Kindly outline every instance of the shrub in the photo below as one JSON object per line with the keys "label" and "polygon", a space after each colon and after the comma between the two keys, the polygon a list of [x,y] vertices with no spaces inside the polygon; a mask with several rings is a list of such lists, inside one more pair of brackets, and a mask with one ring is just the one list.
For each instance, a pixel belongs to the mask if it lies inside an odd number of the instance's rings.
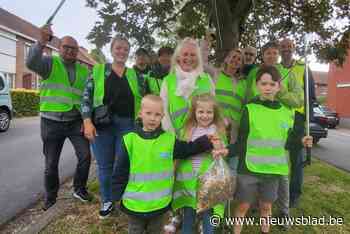
{"label": "shrub", "polygon": [[12,103],[13,107],[16,112],[16,117],[33,116],[34,116],[38,115],[39,111],[39,104],[40,98],[39,93],[37,90],[17,89],[12,89],[11,92]]}

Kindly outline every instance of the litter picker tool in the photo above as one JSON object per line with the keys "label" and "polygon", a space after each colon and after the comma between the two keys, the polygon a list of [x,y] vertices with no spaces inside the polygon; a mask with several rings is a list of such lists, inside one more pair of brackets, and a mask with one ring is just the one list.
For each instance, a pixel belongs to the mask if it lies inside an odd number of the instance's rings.
{"label": "litter picker tool", "polygon": [[[306,126],[306,136],[310,136],[310,107],[309,88],[309,76],[308,61],[309,41],[307,37],[307,34],[305,34],[305,39],[304,37],[305,43],[305,80],[304,84],[305,88],[305,106]],[[304,166],[309,165],[311,165],[311,149],[310,147],[306,147],[306,161],[304,162]]]}
{"label": "litter picker tool", "polygon": [[[53,20],[57,14],[58,12],[61,8],[65,2],[67,0],[61,0],[59,4],[56,8],[52,15],[50,16],[46,22],[46,25],[51,25]],[[53,37],[51,34],[49,41],[51,41]]]}

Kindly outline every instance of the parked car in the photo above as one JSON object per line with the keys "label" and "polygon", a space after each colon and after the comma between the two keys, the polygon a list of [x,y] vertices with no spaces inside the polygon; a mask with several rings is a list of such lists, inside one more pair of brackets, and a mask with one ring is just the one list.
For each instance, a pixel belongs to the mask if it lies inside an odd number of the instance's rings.
{"label": "parked car", "polygon": [[335,125],[332,125],[328,127],[330,128],[335,128],[338,124],[339,126],[340,120],[340,118],[338,113],[325,106],[321,105],[319,105],[319,107],[323,112],[326,116],[334,117],[335,119]]}
{"label": "parked car", "polygon": [[321,105],[315,104],[313,108],[314,116],[314,122],[315,122],[321,125],[322,127],[327,128],[335,128],[339,123],[339,117],[337,113],[333,111],[332,111],[326,107]]}
{"label": "parked car", "polygon": [[313,138],[313,143],[316,144],[320,141],[321,138],[327,138],[328,134],[328,128],[325,128],[318,124],[319,123],[310,122],[310,134]]}
{"label": "parked car", "polygon": [[5,77],[1,72],[0,74],[0,132],[4,132],[7,131],[10,126],[10,123],[13,116],[13,111],[10,93],[9,85]]}

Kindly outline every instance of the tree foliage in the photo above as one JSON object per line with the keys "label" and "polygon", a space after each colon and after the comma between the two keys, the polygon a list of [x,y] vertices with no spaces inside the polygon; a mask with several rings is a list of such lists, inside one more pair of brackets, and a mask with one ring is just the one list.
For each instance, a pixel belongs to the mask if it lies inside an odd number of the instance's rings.
{"label": "tree foliage", "polygon": [[100,18],[88,36],[89,40],[99,48],[108,43],[114,34],[120,34],[132,38],[134,42],[143,47],[150,48],[155,44],[158,39],[165,38],[172,41],[185,36],[202,37],[208,29],[214,29],[216,36],[216,52],[218,59],[231,47],[250,45],[259,47],[269,40],[278,39],[285,36],[295,38],[298,52],[303,55],[304,34],[312,35],[311,47],[320,61],[335,61],[342,64],[346,55],[346,51],[350,46],[350,0],[157,0],[135,0],[131,1],[127,0],[116,1],[112,0],[86,0],[87,6],[95,8]]}
{"label": "tree foliage", "polygon": [[93,49],[89,53],[91,57],[98,63],[105,63],[107,60],[106,56],[103,53],[101,49],[97,48]]}

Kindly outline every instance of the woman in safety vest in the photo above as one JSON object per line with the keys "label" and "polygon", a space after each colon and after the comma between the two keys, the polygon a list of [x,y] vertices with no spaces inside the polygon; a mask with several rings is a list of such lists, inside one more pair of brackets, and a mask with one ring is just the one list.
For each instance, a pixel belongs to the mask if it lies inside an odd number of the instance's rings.
{"label": "woman in safety vest", "polygon": [[113,64],[96,64],[93,69],[92,77],[88,81],[84,93],[82,108],[82,113],[84,120],[84,134],[91,142],[93,152],[97,162],[98,174],[102,204],[99,214],[101,219],[107,217],[113,209],[111,194],[111,177],[115,158],[120,154],[121,146],[121,137],[134,128],[134,120],[138,113],[140,106],[141,98],[137,76],[135,70],[126,67],[125,64],[128,58],[130,48],[130,44],[126,38],[116,37],[112,40],[111,47],[111,53],[113,57]]}
{"label": "woman in safety vest", "polygon": [[197,41],[191,38],[186,38],[182,41],[181,41],[175,50],[172,60],[172,65],[171,72],[165,77],[161,88],[160,95],[163,99],[165,111],[165,116],[162,122],[163,129],[175,131],[178,137],[184,125],[185,120],[187,116],[192,96],[202,93],[209,93],[214,94],[214,86],[211,77],[203,71],[202,57],[200,53],[200,49]]}

